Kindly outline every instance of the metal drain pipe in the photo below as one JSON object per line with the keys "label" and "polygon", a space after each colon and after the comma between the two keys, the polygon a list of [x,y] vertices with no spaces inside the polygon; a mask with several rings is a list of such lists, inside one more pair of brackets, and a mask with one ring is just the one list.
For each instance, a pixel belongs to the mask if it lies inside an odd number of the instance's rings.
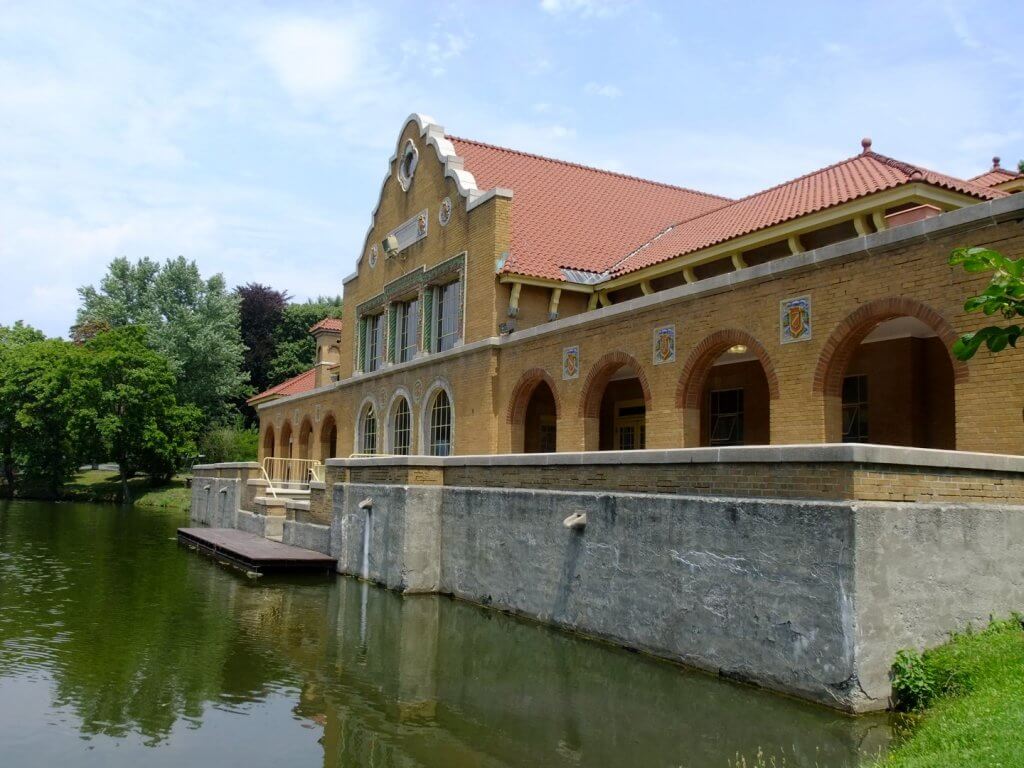
{"label": "metal drain pipe", "polygon": [[364,523],[362,563],[362,578],[368,581],[369,571],[369,560],[372,520],[372,514],[373,502],[372,498],[367,498],[359,503],[358,507],[366,512]]}

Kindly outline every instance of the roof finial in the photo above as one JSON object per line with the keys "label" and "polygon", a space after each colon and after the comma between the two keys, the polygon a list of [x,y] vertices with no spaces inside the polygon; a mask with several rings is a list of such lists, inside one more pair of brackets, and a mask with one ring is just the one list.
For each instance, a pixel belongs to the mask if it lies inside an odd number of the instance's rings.
{"label": "roof finial", "polygon": [[1000,164],[1001,158],[998,156],[994,156],[992,159],[993,164],[992,168],[993,170],[1000,169]]}
{"label": "roof finial", "polygon": [[870,137],[866,137],[861,140],[862,149],[862,153],[867,153],[871,151],[872,141]]}

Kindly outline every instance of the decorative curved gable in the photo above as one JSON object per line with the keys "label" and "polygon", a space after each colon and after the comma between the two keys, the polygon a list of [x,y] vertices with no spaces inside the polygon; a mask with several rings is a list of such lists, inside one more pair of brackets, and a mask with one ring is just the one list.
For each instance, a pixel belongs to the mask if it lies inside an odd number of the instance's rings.
{"label": "decorative curved gable", "polygon": [[378,203],[371,215],[371,223],[364,238],[362,249],[357,259],[355,271],[343,281],[347,283],[357,275],[367,249],[370,237],[376,227],[377,217],[380,206],[380,201],[388,182],[392,177],[402,152],[402,138],[411,122],[415,123],[424,144],[434,148],[438,161],[444,166],[444,177],[453,179],[459,194],[465,201],[467,212],[489,196],[480,190],[472,173],[464,168],[464,159],[458,155],[452,142],[447,138],[443,127],[435,122],[431,117],[413,112],[404,122],[396,140],[396,148],[388,163],[388,171],[382,182]]}

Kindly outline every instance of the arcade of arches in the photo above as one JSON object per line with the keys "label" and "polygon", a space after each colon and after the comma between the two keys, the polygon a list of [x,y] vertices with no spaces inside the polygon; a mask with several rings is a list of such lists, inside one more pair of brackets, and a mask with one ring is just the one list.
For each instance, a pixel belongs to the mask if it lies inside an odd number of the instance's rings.
{"label": "arcade of arches", "polygon": [[[600,357],[574,382],[557,381],[550,371],[535,366],[521,374],[506,403],[504,450],[513,453],[645,449],[654,440],[656,447],[765,445],[773,443],[773,431],[787,426],[772,419],[786,418],[781,397],[820,409],[819,436],[805,442],[859,442],[942,449],[956,449],[956,386],[966,375],[966,366],[952,360],[948,349],[956,334],[937,313],[908,299],[889,299],[864,305],[839,323],[821,346],[816,369],[782,387],[775,366],[780,354],[744,330],[718,330],[698,342],[673,368],[654,369],[650,362],[617,349]],[[331,412],[316,421],[308,414],[267,424],[261,444],[263,456],[322,460],[350,453],[339,451],[339,440],[349,441]],[[358,442],[363,453],[458,453],[458,446],[432,439],[433,432],[421,423],[427,410],[410,410],[397,433],[394,419],[375,414],[372,446],[363,428]],[[458,408],[458,393],[452,393],[451,409]],[[656,373],[658,389],[651,387]]]}
{"label": "arcade of arches", "polygon": [[[869,310],[841,325],[831,354],[822,354],[822,374],[827,442],[859,442],[942,449],[956,448],[955,394],[956,368],[948,350],[951,333],[923,308],[911,308],[917,316]],[[674,413],[682,422],[683,446],[771,445],[771,411],[781,391],[769,355],[757,339],[737,330],[716,333],[697,346],[683,366]],[[617,351],[596,362],[583,386],[578,414],[583,419],[584,450],[625,450],[646,448],[652,399],[642,366],[630,356]],[[510,451],[530,453],[558,451],[557,437],[565,419],[578,416],[559,406],[555,382],[545,370],[534,369],[524,374],[509,403]],[[809,400],[810,392],[798,393]]]}

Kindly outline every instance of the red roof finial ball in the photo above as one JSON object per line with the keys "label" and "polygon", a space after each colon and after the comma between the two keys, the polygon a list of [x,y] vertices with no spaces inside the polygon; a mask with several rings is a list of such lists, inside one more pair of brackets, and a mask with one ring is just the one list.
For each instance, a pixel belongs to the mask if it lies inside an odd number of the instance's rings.
{"label": "red roof finial ball", "polygon": [[866,137],[861,140],[862,151],[865,153],[871,151],[872,141],[870,137]]}
{"label": "red roof finial ball", "polygon": [[1000,164],[1001,158],[998,156],[994,156],[992,159],[993,165],[993,169],[997,169],[1000,168]]}

